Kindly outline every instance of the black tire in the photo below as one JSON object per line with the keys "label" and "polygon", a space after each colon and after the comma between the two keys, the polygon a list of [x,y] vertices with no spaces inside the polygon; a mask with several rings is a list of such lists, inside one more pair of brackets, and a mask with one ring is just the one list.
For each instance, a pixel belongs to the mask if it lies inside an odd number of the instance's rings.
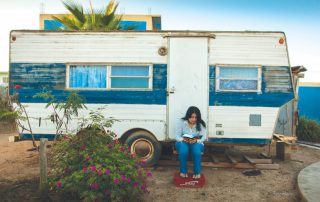
{"label": "black tire", "polygon": [[151,166],[157,163],[158,160],[161,154],[161,145],[157,139],[152,135],[149,133],[145,131],[137,131],[128,136],[125,142],[130,148],[131,149],[131,153],[139,157],[146,162],[146,166]]}

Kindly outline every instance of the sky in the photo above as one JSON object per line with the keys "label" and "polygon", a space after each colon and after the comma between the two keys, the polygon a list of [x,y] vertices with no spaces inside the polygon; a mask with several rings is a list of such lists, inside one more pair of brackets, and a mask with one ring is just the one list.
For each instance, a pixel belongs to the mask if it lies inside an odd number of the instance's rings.
{"label": "sky", "polygon": [[[243,31],[247,30],[256,31],[284,31],[286,35],[291,66],[303,65],[308,69],[302,82],[320,82],[320,0],[119,0],[118,12],[122,14],[160,14],[162,19],[162,30],[196,30],[219,31]],[[40,12],[47,13],[67,13],[60,0],[12,0],[8,1],[0,0],[0,21],[1,25],[0,34],[0,71],[8,71],[9,67],[9,36],[10,30],[28,29],[33,30],[39,29],[39,16]],[[91,0],[94,6],[98,8],[108,3],[108,0]],[[89,8],[89,0],[77,0],[84,5],[84,7]]]}

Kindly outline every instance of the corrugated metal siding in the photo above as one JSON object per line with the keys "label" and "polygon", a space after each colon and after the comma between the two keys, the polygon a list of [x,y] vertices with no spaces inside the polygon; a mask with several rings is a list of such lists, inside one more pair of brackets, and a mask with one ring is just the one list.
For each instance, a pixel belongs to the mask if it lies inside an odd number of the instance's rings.
{"label": "corrugated metal siding", "polygon": [[[271,139],[272,137],[277,115],[279,108],[263,107],[242,107],[220,106],[209,107],[209,137],[226,138],[264,138]],[[250,114],[261,114],[261,126],[249,126],[249,120]],[[216,135],[216,131],[224,131],[224,135]],[[221,124],[223,127],[216,127],[216,124]]]}
{"label": "corrugated metal siding", "polygon": [[279,40],[282,36],[284,39],[284,35],[280,33],[267,34],[233,33],[226,34],[222,33],[217,33],[216,38],[210,41],[210,51],[209,64],[244,64],[261,65],[284,66],[289,66],[287,49],[286,48],[286,44],[279,44]]}
{"label": "corrugated metal siding", "polygon": [[167,57],[158,55],[158,48],[162,46],[167,46],[167,39],[162,37],[161,34],[141,32],[142,33],[114,32],[97,33],[95,32],[39,32],[23,32],[15,31],[10,35],[16,37],[16,41],[10,43],[11,47],[10,58],[11,56],[11,63],[86,63],[90,62],[95,63],[103,62],[116,63],[134,62],[139,63],[167,63]]}

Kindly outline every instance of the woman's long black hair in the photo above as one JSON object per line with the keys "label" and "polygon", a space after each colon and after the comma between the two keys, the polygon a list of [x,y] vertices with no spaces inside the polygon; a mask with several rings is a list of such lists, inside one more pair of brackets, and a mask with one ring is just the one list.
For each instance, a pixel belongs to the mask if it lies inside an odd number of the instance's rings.
{"label": "woman's long black hair", "polygon": [[204,121],[203,121],[201,117],[201,113],[199,109],[198,108],[194,106],[190,106],[187,111],[185,117],[181,118],[184,120],[188,120],[191,117],[193,113],[195,113],[197,118],[196,125],[196,127],[197,131],[201,131],[201,127],[200,124],[204,127],[206,127],[206,125]]}

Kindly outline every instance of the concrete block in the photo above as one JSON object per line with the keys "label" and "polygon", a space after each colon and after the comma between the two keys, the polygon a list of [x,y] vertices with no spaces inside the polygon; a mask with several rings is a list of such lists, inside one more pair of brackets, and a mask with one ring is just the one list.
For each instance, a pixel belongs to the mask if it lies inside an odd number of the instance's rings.
{"label": "concrete block", "polygon": [[9,142],[15,142],[19,141],[19,136],[9,136],[8,140],[9,138]]}

